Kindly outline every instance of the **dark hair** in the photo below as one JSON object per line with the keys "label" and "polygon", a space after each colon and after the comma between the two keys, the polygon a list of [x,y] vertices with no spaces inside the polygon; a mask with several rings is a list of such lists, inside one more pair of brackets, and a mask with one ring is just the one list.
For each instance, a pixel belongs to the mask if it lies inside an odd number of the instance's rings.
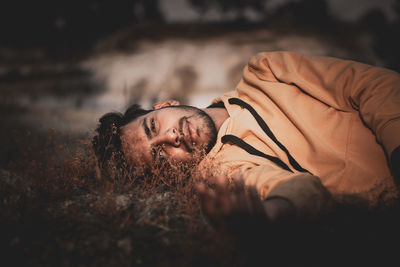
{"label": "dark hair", "polygon": [[93,148],[99,164],[100,169],[104,170],[109,167],[110,160],[114,165],[112,166],[120,167],[126,165],[126,160],[123,152],[121,148],[121,141],[120,137],[121,131],[121,127],[129,123],[137,118],[152,111],[150,110],[145,110],[140,107],[140,105],[134,104],[128,108],[124,114],[117,112],[111,112],[104,115],[99,119],[99,124],[96,130],[96,135],[93,137],[92,142]]}

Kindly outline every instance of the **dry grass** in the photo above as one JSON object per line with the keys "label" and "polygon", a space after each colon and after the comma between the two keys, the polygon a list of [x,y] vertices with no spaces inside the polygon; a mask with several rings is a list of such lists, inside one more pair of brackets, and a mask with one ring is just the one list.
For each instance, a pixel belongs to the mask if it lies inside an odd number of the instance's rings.
{"label": "dry grass", "polygon": [[99,170],[89,142],[78,141],[72,144],[64,135],[61,142],[58,133],[50,132],[47,138],[40,141],[29,134],[15,134],[23,151],[20,158],[9,163],[8,168],[1,170],[0,189],[1,196],[0,233],[2,237],[1,251],[15,264],[19,266],[35,265],[64,266],[75,266],[80,264],[92,266],[129,266],[133,265],[172,266],[191,265],[197,258],[201,261],[215,261],[217,257],[211,256],[209,260],[202,255],[213,250],[213,231],[201,213],[199,207],[193,179],[183,181],[175,168],[173,176],[156,179],[145,178],[138,179],[132,174],[112,176],[112,180],[103,178]]}
{"label": "dry grass", "polygon": [[0,231],[3,266],[253,266],[261,262],[274,266],[290,265],[303,266],[341,266],[354,263],[368,265],[376,255],[379,262],[396,257],[390,250],[390,242],[398,241],[399,233],[398,207],[376,212],[367,212],[351,207],[344,207],[336,213],[319,221],[307,224],[296,222],[281,226],[263,225],[253,229],[237,225],[235,230],[231,232],[213,228],[202,214],[194,185],[198,178],[192,173],[188,179],[181,179],[188,175],[175,170],[152,177],[143,177],[139,179],[133,174],[115,175],[118,179],[104,179],[98,168],[89,141],[73,141],[53,131],[43,140],[24,133],[14,134],[23,150],[18,160],[11,161],[7,168],[0,171]]}

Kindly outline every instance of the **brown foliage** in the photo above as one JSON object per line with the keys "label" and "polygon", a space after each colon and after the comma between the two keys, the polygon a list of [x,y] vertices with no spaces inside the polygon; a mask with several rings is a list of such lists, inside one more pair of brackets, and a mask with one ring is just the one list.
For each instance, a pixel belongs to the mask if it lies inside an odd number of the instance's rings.
{"label": "brown foliage", "polygon": [[0,222],[1,248],[16,265],[53,265],[74,266],[79,264],[109,266],[128,266],[139,264],[159,266],[181,265],[196,265],[192,262],[199,258],[204,263],[219,263],[217,255],[213,255],[215,239],[213,231],[201,213],[195,188],[196,179],[186,166],[169,165],[167,171],[146,175],[141,169],[118,168],[111,166],[111,174],[104,178],[92,150],[90,142],[83,140],[76,140],[51,130],[45,138],[38,138],[28,133],[15,133],[16,141],[22,149],[17,159],[10,162],[7,168],[1,170],[0,183]]}
{"label": "brown foliage", "polygon": [[[149,175],[139,169],[111,168],[113,172],[107,178],[102,175],[89,142],[85,140],[77,140],[51,130],[45,138],[38,138],[28,133],[13,133],[19,141],[20,157],[10,162],[8,167],[0,170],[0,246],[3,262],[11,262],[13,266],[132,266],[136,265],[155,266],[253,266],[261,262],[276,266],[292,265],[301,266],[322,266],[344,264],[342,260],[347,257],[350,265],[355,258],[365,266],[369,264],[372,256],[378,255],[400,236],[398,228],[399,218],[399,207],[374,214],[350,207],[346,207],[331,216],[309,224],[294,223],[275,227],[266,226],[261,229],[238,229],[233,233],[219,233],[210,225],[200,209],[195,185],[200,178],[193,167],[194,163],[181,166],[166,162],[160,162],[160,172]],[[336,260],[326,261],[335,250]],[[212,176],[213,170],[207,170],[208,175]],[[390,256],[389,250],[385,250],[386,256]]]}

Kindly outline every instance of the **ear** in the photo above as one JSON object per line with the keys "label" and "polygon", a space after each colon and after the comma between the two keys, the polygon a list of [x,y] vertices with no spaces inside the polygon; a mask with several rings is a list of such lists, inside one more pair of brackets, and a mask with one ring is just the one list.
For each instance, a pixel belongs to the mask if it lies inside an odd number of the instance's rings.
{"label": "ear", "polygon": [[154,104],[153,103],[153,108],[154,110],[159,109],[165,107],[172,106],[176,106],[180,105],[180,102],[176,100],[168,100],[166,101],[158,102]]}

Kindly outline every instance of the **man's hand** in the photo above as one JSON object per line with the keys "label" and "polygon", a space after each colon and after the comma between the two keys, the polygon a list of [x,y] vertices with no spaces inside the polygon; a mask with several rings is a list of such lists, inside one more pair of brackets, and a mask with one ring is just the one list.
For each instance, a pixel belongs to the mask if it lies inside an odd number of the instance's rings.
{"label": "man's hand", "polygon": [[245,188],[242,178],[234,178],[231,189],[226,178],[222,176],[216,179],[215,190],[208,188],[203,184],[199,184],[197,187],[199,193],[201,205],[203,211],[214,226],[220,230],[224,230],[238,234],[240,232],[244,233],[258,229],[267,228],[269,223],[264,204],[260,199],[256,190],[254,187]]}
{"label": "man's hand", "polygon": [[216,218],[229,216],[230,215],[239,214],[251,216],[260,215],[266,216],[263,204],[260,200],[257,192],[254,187],[250,187],[245,190],[244,184],[242,179],[238,177],[233,180],[233,188],[230,188],[227,179],[223,176],[221,176],[216,179],[215,187],[215,191],[207,187],[203,184],[199,184],[197,187],[199,193],[202,209],[208,216]]}
{"label": "man's hand", "polygon": [[400,187],[400,147],[399,145],[391,154],[390,161],[390,165],[392,172],[393,176],[398,187]]}
{"label": "man's hand", "polygon": [[202,210],[214,225],[218,227],[224,226],[233,228],[258,225],[260,226],[281,221],[287,221],[295,217],[295,210],[292,204],[286,199],[277,197],[261,201],[255,187],[249,187],[245,188],[243,180],[240,176],[236,176],[233,180],[231,189],[226,177],[221,176],[216,179],[215,190],[208,188],[203,184],[199,184],[197,187],[199,193]]}

